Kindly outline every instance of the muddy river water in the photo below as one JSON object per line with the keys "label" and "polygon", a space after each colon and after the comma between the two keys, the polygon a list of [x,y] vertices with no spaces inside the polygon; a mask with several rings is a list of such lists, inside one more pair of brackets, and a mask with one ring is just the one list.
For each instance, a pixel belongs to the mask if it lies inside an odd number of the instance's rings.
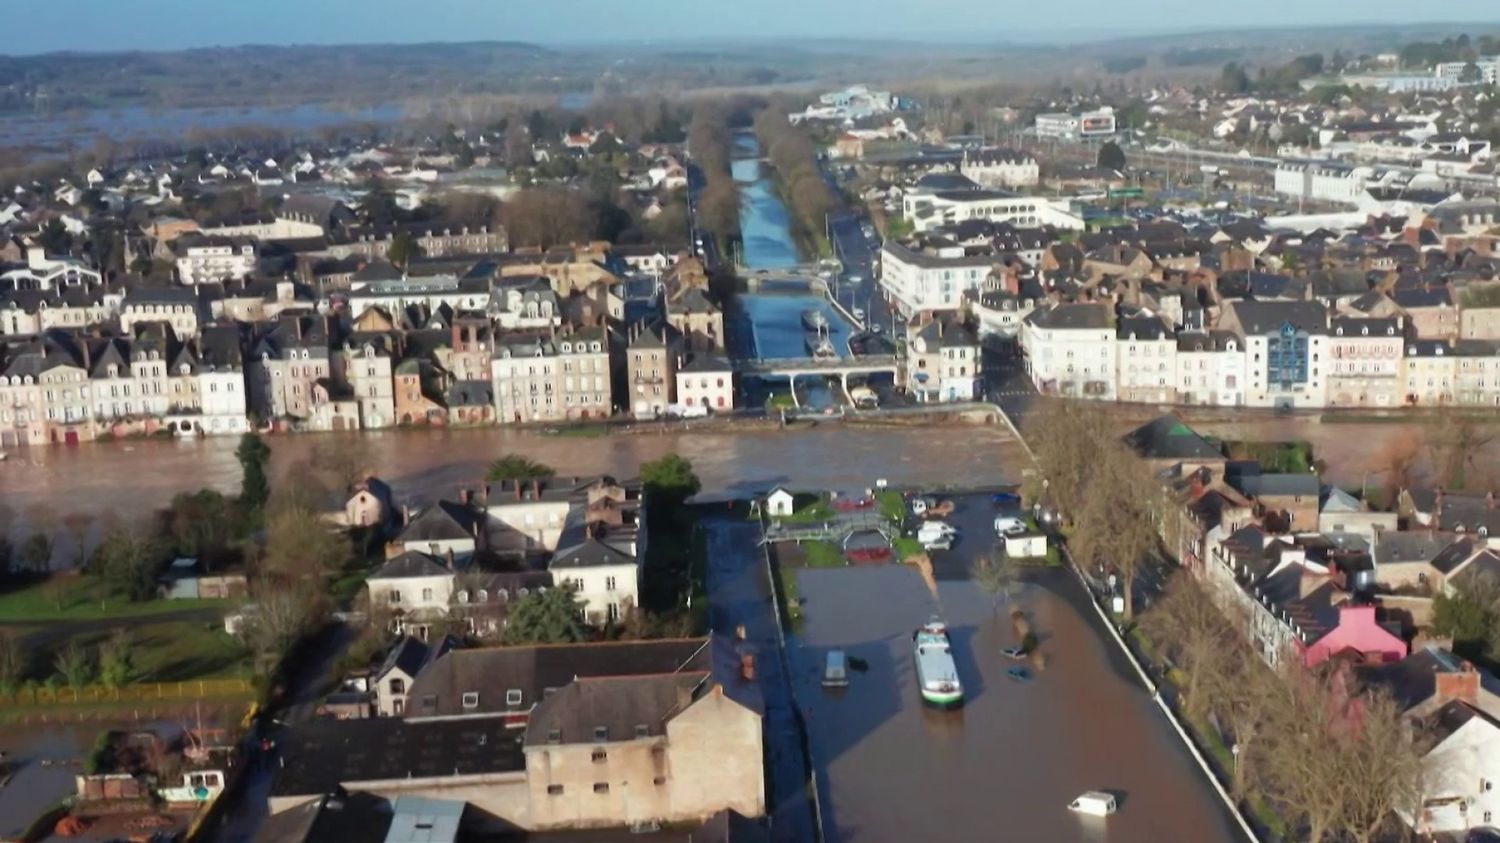
{"label": "muddy river water", "polygon": [[[797,699],[808,718],[813,757],[823,795],[823,813],[827,840],[878,843],[985,841],[1068,841],[1228,843],[1239,840],[1225,810],[1142,686],[1096,628],[1081,587],[1062,570],[1051,570],[1023,589],[1016,600],[1037,629],[1048,664],[1030,683],[1010,679],[1001,648],[1017,643],[1004,607],[997,614],[990,599],[969,579],[940,580],[936,602],[914,570],[891,566],[798,571],[799,590],[805,599],[804,623],[792,652]],[[966,704],[960,711],[935,711],[918,698],[911,648],[911,631],[936,614],[949,623]],[[842,649],[869,667],[853,673],[849,689],[829,693],[820,687],[820,666],[828,649]],[[1120,812],[1107,820],[1078,816],[1065,807],[1086,789],[1112,791],[1120,801]]]}
{"label": "muddy river water", "polygon": [[[940,482],[947,485],[993,484],[1019,478],[1025,458],[1014,439],[997,427],[862,428],[826,425],[797,431],[636,433],[580,438],[501,428],[393,431],[364,434],[374,471],[391,483],[400,499],[419,502],[455,496],[459,485],[478,485],[489,462],[506,453],[522,453],[569,475],[608,473],[631,478],[642,462],[675,452],[691,460],[707,491],[763,490],[779,483],[808,488],[862,489],[885,477],[894,485]],[[21,515],[41,505],[56,514],[75,511],[130,517],[144,515],[167,504],[176,492],[208,487],[227,492],[238,490],[241,472],[234,453],[238,441],[231,437],[190,441],[131,441],[20,450],[0,465],[0,503]],[[318,445],[336,434],[271,437],[267,441],[272,449],[272,475],[293,482],[304,475]]]}

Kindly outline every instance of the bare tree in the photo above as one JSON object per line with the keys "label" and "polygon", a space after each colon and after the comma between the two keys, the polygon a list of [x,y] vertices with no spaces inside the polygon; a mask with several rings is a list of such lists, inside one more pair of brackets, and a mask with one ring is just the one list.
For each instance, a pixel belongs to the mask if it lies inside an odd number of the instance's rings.
{"label": "bare tree", "polygon": [[1344,783],[1339,778],[1347,772],[1336,743],[1344,738],[1350,713],[1347,702],[1333,693],[1323,678],[1290,663],[1276,686],[1275,702],[1262,745],[1259,767],[1265,794],[1291,823],[1306,833],[1300,838],[1311,843],[1323,843],[1343,818]]}
{"label": "bare tree", "polygon": [[297,583],[264,577],[257,581],[253,594],[255,606],[248,616],[241,634],[255,656],[257,669],[264,674],[270,674],[298,640],[320,627],[326,617],[327,603],[317,592],[308,589]]}
{"label": "bare tree", "polygon": [[1396,821],[1397,811],[1415,814],[1420,801],[1424,759],[1427,742],[1388,692],[1367,690],[1357,698],[1357,717],[1352,720],[1337,754],[1343,768],[1340,827],[1358,843],[1368,843]]}
{"label": "bare tree", "polygon": [[76,554],[75,566],[81,569],[86,565],[88,556],[88,543],[95,519],[87,513],[74,511],[64,515],[61,520],[73,541]]}
{"label": "bare tree", "polygon": [[1402,429],[1385,441],[1376,458],[1376,471],[1385,475],[1384,485],[1393,495],[1412,486],[1418,478],[1417,472],[1425,447],[1422,436],[1415,431]]}
{"label": "bare tree", "polygon": [[338,570],[350,559],[352,548],[348,536],[330,527],[318,511],[300,503],[288,503],[271,507],[267,514],[265,551],[260,561],[261,573],[272,574],[289,579],[305,579]]}
{"label": "bare tree", "polygon": [[1186,571],[1178,571],[1170,580],[1163,596],[1141,619],[1141,625],[1161,653],[1181,670],[1181,691],[1187,713],[1196,721],[1207,714],[1213,697],[1206,689],[1215,687],[1215,678],[1227,670],[1229,660],[1246,658],[1250,653],[1235,651],[1230,631],[1219,608],[1194,577]]}
{"label": "bare tree", "polygon": [[1446,488],[1455,489],[1481,488],[1492,479],[1487,475],[1481,476],[1475,470],[1482,467],[1488,469],[1486,458],[1481,452],[1495,441],[1500,432],[1491,419],[1483,418],[1471,411],[1453,406],[1444,406],[1439,408],[1428,431],[1427,440],[1439,482]]}
{"label": "bare tree", "polygon": [[970,571],[971,577],[982,591],[991,597],[992,607],[992,614],[998,611],[999,605],[1011,599],[1018,584],[1018,579],[1014,564],[1002,554],[978,555],[971,564]]}
{"label": "bare tree", "polygon": [[0,690],[10,691],[19,685],[24,678],[27,666],[27,655],[22,646],[20,637],[15,633],[8,630],[0,630]]}
{"label": "bare tree", "polygon": [[1088,473],[1081,502],[1075,506],[1079,526],[1070,537],[1070,549],[1075,562],[1087,567],[1112,569],[1119,577],[1126,619],[1133,616],[1134,587],[1140,568],[1158,546],[1155,503],[1160,490],[1142,462],[1112,438],[1087,450],[1093,467]]}

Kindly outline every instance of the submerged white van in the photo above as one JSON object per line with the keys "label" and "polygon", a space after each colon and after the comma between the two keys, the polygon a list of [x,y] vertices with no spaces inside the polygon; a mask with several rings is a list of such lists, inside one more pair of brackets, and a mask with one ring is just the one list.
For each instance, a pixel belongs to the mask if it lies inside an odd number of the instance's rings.
{"label": "submerged white van", "polygon": [[830,650],[826,655],[822,684],[826,688],[842,688],[848,686],[847,662],[845,654],[842,650]]}
{"label": "submerged white van", "polygon": [[1077,813],[1102,817],[1109,816],[1117,811],[1117,803],[1115,797],[1110,793],[1099,791],[1090,791],[1082,794],[1069,805],[1069,809]]}

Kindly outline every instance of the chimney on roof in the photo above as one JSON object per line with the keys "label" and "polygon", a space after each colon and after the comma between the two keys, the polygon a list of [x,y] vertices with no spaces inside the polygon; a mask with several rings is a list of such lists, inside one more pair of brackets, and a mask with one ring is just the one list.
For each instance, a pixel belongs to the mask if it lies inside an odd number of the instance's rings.
{"label": "chimney on roof", "polygon": [[455,565],[454,552],[450,547],[446,552],[444,559],[445,567],[450,571],[455,570]]}
{"label": "chimney on roof", "polygon": [[1434,674],[1434,698],[1438,705],[1457,700],[1472,704],[1476,703],[1479,689],[1479,674],[1468,661],[1460,661],[1458,671],[1442,671]]}
{"label": "chimney on roof", "polygon": [[740,675],[743,680],[748,681],[754,681],[756,677],[754,653],[747,651],[740,652]]}
{"label": "chimney on roof", "polygon": [[460,487],[458,491],[458,498],[460,504],[466,507],[470,505],[470,491],[465,487]]}
{"label": "chimney on roof", "polygon": [[1486,493],[1485,498],[1485,508],[1490,511],[1494,511],[1496,508],[1496,499],[1494,491],[1491,490]]}

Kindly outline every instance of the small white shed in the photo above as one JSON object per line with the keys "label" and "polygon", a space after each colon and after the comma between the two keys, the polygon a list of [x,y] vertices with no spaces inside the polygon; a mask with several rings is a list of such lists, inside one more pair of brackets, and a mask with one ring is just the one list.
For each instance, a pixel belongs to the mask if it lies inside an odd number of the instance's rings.
{"label": "small white shed", "polygon": [[782,487],[777,487],[766,495],[766,511],[772,517],[784,517],[791,516],[794,511],[794,494]]}
{"label": "small white shed", "polygon": [[1005,537],[1005,553],[1008,558],[1019,559],[1045,557],[1047,553],[1047,536],[1041,533],[1026,533],[1024,534]]}

